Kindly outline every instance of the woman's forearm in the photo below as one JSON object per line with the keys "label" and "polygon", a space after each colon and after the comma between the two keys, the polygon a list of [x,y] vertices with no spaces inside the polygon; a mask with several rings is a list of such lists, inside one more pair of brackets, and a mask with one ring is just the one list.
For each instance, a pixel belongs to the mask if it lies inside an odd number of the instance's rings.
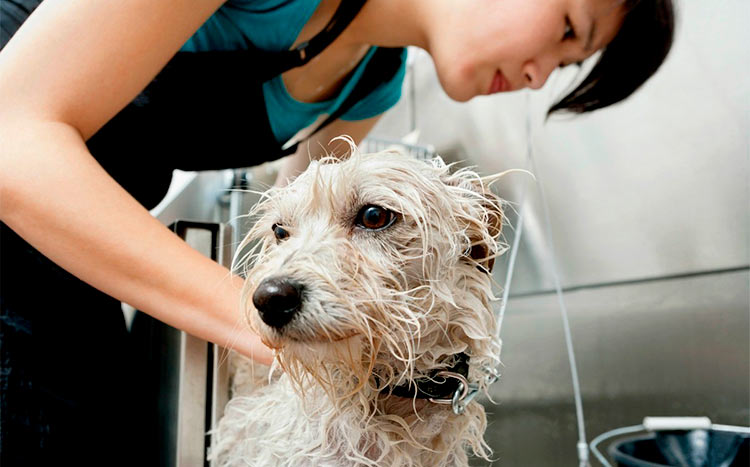
{"label": "woman's forearm", "polygon": [[[237,350],[262,361],[270,361],[271,353],[247,327],[239,303],[242,279],[231,275],[228,270],[195,251],[155,219],[111,178],[90,155],[79,133],[71,126],[57,122],[46,122],[32,119],[9,121],[0,121],[0,161],[0,215],[3,221],[36,248],[62,267],[99,290],[126,302],[168,324],[208,340]],[[45,284],[39,284],[41,292]]]}

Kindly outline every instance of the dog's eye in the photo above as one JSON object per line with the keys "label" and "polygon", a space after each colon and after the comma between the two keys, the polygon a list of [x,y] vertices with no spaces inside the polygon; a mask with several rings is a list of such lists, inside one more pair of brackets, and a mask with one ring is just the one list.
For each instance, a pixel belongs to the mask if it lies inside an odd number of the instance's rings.
{"label": "dog's eye", "polygon": [[355,222],[357,226],[370,230],[382,230],[388,227],[397,219],[393,212],[381,207],[373,205],[367,205],[359,211]]}
{"label": "dog's eye", "polygon": [[277,240],[282,241],[280,240],[284,240],[289,237],[289,232],[287,231],[282,227],[277,224],[273,224],[272,226],[272,230]]}

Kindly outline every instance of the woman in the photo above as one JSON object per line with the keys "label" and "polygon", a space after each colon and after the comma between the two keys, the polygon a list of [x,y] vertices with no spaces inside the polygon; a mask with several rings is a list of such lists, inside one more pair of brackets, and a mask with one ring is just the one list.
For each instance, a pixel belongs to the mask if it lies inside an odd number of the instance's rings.
{"label": "woman", "polygon": [[[60,462],[80,451],[81,436],[91,457],[76,457],[77,463],[101,463],[96,453],[126,463],[121,444],[130,434],[127,404],[112,404],[113,399],[128,394],[126,338],[118,303],[120,299],[175,327],[268,363],[272,355],[249,330],[237,326],[242,319],[238,303],[242,280],[189,248],[147,213],[164,194],[173,168],[200,169],[249,166],[290,153],[279,180],[295,175],[337,135],[345,133],[360,141],[398,97],[403,71],[403,46],[421,46],[433,56],[441,86],[452,99],[465,101],[479,95],[541,87],[556,67],[581,61],[604,48],[598,63],[581,85],[550,110],[587,112],[625,99],[658,69],[672,43],[671,0],[368,0],[300,0],[110,1],[46,0],[0,53],[0,211],[2,218],[2,366],[2,460],[8,463]],[[21,23],[34,1],[3,0],[3,17]],[[105,425],[94,426],[106,406]],[[103,375],[92,375],[91,367],[103,369]]]}

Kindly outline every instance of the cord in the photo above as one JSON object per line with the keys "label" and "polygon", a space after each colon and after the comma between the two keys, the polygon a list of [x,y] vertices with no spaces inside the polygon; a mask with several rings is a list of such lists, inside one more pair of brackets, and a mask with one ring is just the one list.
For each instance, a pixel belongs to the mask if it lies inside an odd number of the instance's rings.
{"label": "cord", "polygon": [[[533,156],[530,92],[526,90],[526,134],[527,150],[526,167],[535,175],[542,205],[548,242],[548,252],[549,269],[552,274],[558,300],[560,306],[573,386],[579,439],[576,445],[580,467],[585,467],[589,465],[588,448],[585,432],[585,426],[579,382],[567,311],[553,254],[554,249],[548,204]],[[516,234],[511,249],[502,299],[498,316],[498,326],[497,337],[499,340],[508,299],[514,268],[523,228],[523,223],[526,206],[525,200],[526,190],[525,185],[520,200],[521,207],[516,227]]]}
{"label": "cord", "polygon": [[[522,236],[526,206],[525,200],[528,182],[523,185],[518,204],[520,205],[519,214],[515,229],[515,236],[511,247],[505,282],[498,316],[497,339],[499,340],[509,296],[510,286],[512,279],[521,238]],[[531,166],[531,160],[533,148],[531,137],[531,120],[529,98],[528,90],[525,95],[526,99],[527,114],[525,124],[527,153],[525,163],[525,169],[529,170]]]}
{"label": "cord", "polygon": [[646,430],[643,425],[635,425],[633,426],[623,427],[608,431],[598,436],[591,441],[590,448],[592,452],[599,462],[601,462],[604,467],[611,467],[611,465],[603,455],[597,449],[598,444],[607,439],[617,436]]}
{"label": "cord", "polygon": [[[531,171],[535,174],[538,189],[542,206],[548,242],[547,255],[549,263],[549,271],[551,272],[562,317],[565,339],[572,379],[579,439],[576,446],[578,454],[580,467],[588,466],[588,445],[586,441],[585,426],[580,387],[567,310],[554,256],[554,246],[552,238],[552,230],[549,211],[549,207],[541,178],[533,156],[533,151],[528,151]],[[527,133],[530,134],[531,122],[530,98],[527,91]],[[529,147],[531,142],[529,137]]]}

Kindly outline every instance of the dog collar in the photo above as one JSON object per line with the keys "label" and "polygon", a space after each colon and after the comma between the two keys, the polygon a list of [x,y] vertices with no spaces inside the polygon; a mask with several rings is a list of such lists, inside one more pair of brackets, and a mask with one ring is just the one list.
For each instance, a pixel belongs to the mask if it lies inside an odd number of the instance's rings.
{"label": "dog collar", "polygon": [[426,377],[416,379],[408,384],[393,387],[387,386],[381,389],[381,393],[386,393],[400,397],[408,398],[446,400],[450,401],[453,396],[459,388],[463,381],[467,381],[469,365],[469,356],[463,352],[455,355],[455,363],[449,367],[434,370]]}
{"label": "dog collar", "polygon": [[[392,387],[387,386],[381,389],[381,393],[407,398],[428,399],[431,403],[451,405],[454,413],[458,415],[463,414],[468,404],[478,395],[480,384],[468,382],[469,356],[465,353],[455,354],[456,359],[454,364],[450,367],[433,370],[428,377],[416,379],[409,384]],[[500,375],[494,368],[483,367],[486,382],[488,386],[496,382]]]}

